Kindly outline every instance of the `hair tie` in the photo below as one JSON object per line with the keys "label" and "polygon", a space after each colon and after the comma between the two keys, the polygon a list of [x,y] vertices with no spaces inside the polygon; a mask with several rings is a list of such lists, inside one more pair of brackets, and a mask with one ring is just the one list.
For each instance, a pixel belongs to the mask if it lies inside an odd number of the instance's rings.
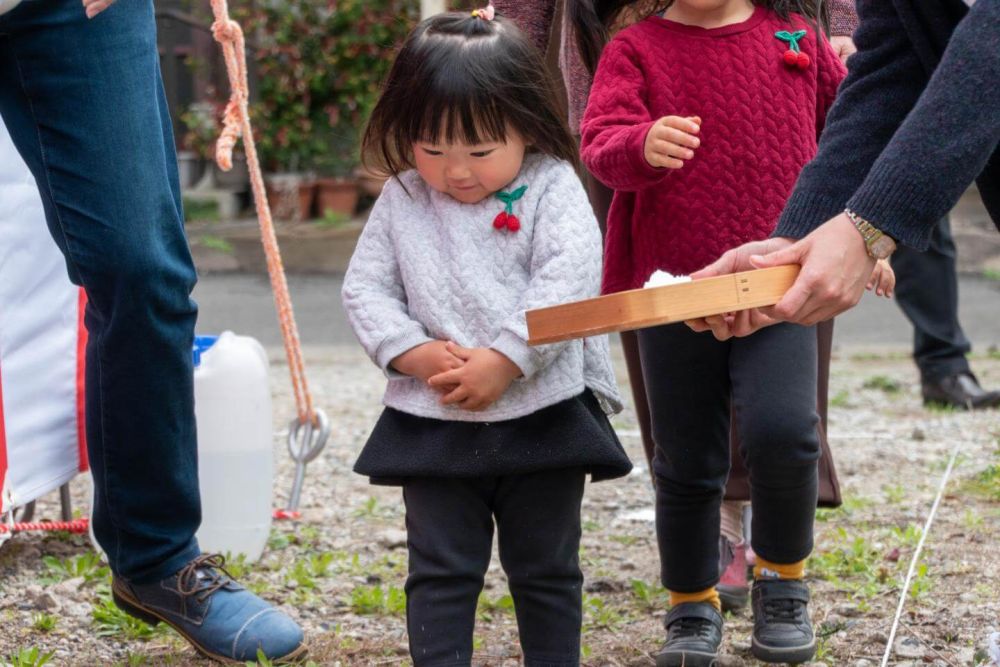
{"label": "hair tie", "polygon": [[476,9],[471,12],[471,16],[477,18],[487,21],[492,21],[495,17],[495,7],[491,4],[489,4],[485,7],[480,9]]}

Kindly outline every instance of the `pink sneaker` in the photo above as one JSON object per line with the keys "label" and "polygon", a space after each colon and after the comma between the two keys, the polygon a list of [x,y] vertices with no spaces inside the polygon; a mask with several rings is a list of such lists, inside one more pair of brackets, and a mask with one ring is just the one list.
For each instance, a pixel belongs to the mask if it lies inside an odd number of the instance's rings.
{"label": "pink sneaker", "polygon": [[720,537],[720,580],[716,588],[719,595],[723,611],[732,611],[742,609],[748,604],[749,588],[747,573],[747,557],[748,545],[744,542],[734,544],[724,537]]}

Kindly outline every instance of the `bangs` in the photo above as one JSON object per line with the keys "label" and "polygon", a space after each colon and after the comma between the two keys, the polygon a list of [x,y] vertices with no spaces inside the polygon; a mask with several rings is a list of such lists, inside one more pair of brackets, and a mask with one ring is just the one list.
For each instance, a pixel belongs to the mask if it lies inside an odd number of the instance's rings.
{"label": "bangs", "polygon": [[412,113],[400,123],[401,135],[399,139],[408,144],[419,142],[452,144],[463,143],[472,145],[495,141],[505,142],[509,119],[504,107],[497,99],[497,91],[502,89],[492,80],[495,75],[472,65],[465,59],[450,57],[427,68],[425,77],[420,77],[420,71],[410,84],[417,104]]}

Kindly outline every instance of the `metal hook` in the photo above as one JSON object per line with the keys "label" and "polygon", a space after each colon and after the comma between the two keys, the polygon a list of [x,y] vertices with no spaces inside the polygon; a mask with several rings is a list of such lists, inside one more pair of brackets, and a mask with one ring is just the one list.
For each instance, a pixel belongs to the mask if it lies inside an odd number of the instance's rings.
{"label": "metal hook", "polygon": [[293,419],[289,426],[287,445],[290,456],[296,463],[295,477],[287,508],[291,512],[297,511],[305,475],[306,465],[317,457],[323,451],[330,434],[330,423],[323,410],[315,409],[316,425],[309,421],[303,422],[297,418]]}

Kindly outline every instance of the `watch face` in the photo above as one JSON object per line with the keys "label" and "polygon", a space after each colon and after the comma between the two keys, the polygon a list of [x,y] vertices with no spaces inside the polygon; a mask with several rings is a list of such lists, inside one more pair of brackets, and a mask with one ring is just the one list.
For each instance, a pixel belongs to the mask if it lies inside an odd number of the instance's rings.
{"label": "watch face", "polygon": [[895,242],[885,234],[881,234],[880,237],[873,242],[870,247],[870,255],[877,259],[888,259],[895,250],[896,246]]}

